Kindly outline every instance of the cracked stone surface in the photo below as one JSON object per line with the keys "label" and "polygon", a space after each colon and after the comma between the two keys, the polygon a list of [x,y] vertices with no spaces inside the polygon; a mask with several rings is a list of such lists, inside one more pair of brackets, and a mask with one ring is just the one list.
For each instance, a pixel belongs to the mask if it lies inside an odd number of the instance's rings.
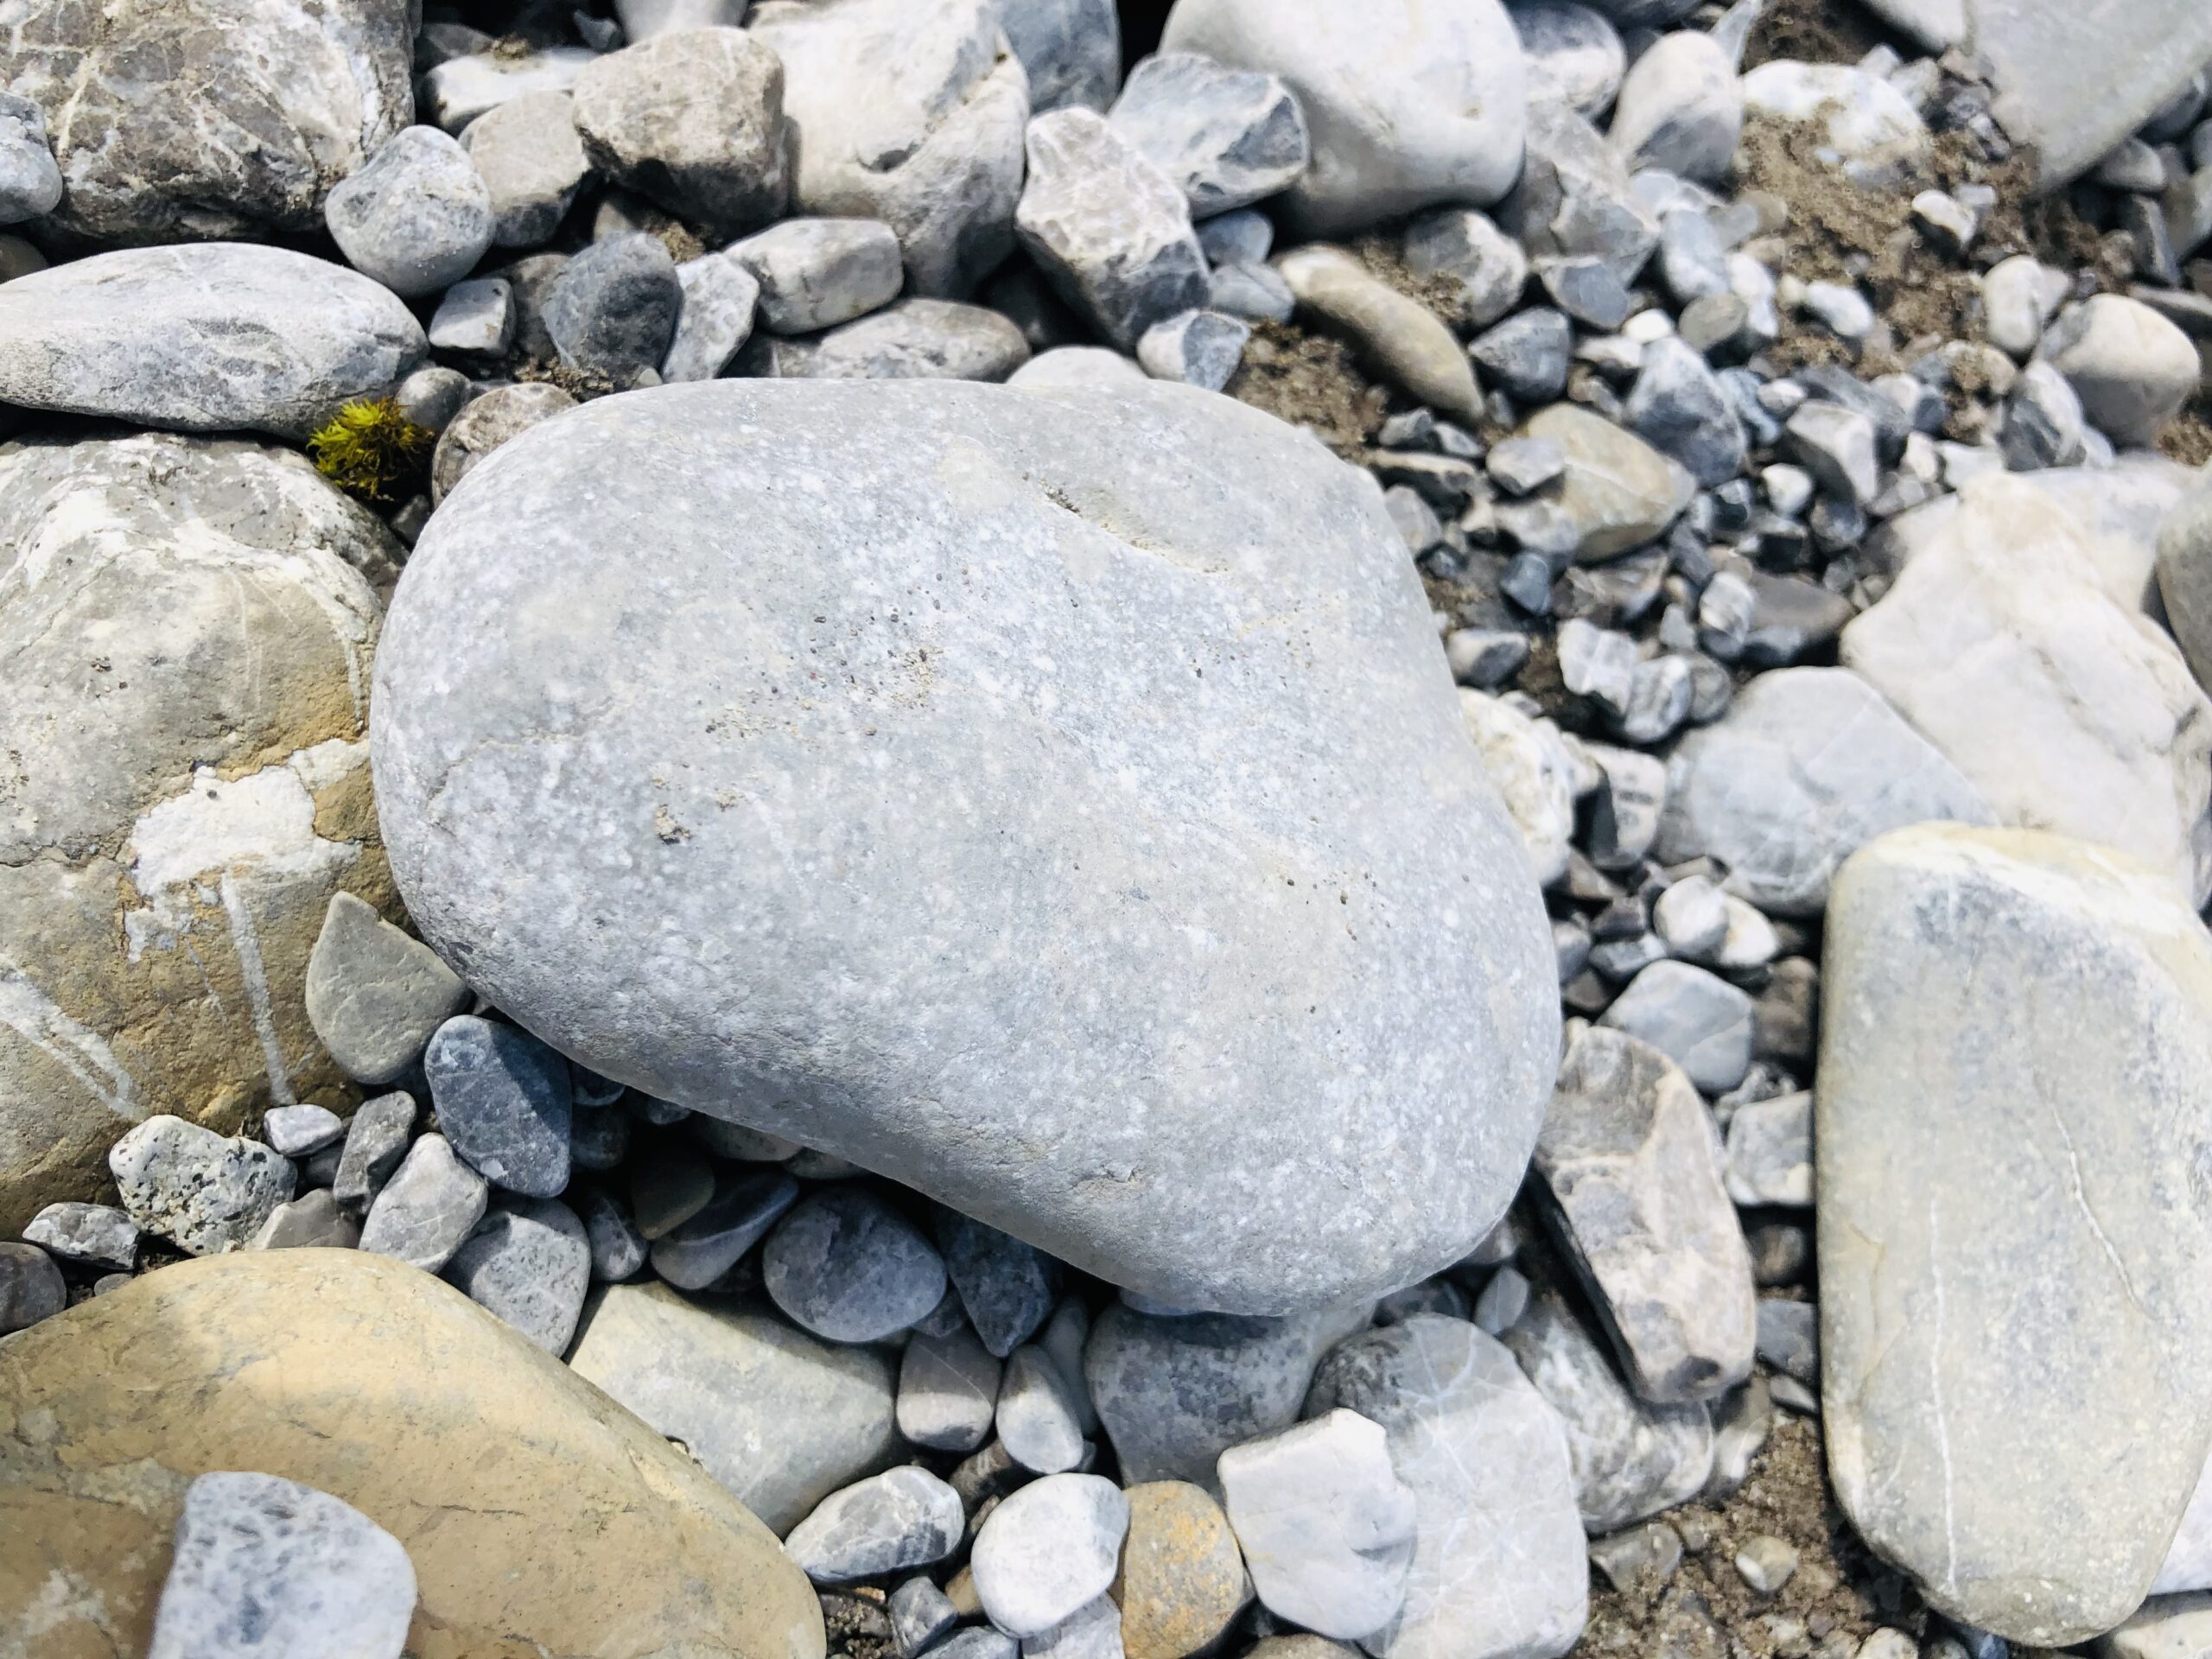
{"label": "cracked stone surface", "polygon": [[1949,1616],[2028,1645],[2067,1646],[2119,1623],[2151,1588],[2202,1470],[2212,1411],[2201,1383],[2212,1356],[2212,1314],[2201,1294],[2212,1237],[2202,1176],[2212,1148],[2212,939],[2161,874],[2107,849],[2042,834],[1929,825],[1894,832],[1861,850],[1840,873],[1828,911],[1816,1124],[1823,1401],[1832,1473],[1840,1503],[1861,1534]]}
{"label": "cracked stone surface", "polygon": [[0,1510],[37,1536],[37,1549],[0,1549],[0,1608],[41,1610],[38,1651],[147,1653],[179,1514],[193,1477],[209,1470],[253,1470],[318,1489],[350,1504],[394,1535],[413,1560],[417,1595],[405,1651],[422,1659],[660,1652],[709,1659],[822,1659],[823,1631],[814,1592],[766,1528],[664,1439],[451,1287],[411,1267],[353,1250],[303,1249],[235,1254],[167,1267],[0,1344],[0,1423],[40,1425],[39,1433],[0,1433]]}
{"label": "cracked stone surface", "polygon": [[124,439],[18,444],[0,462],[0,702],[8,710],[0,752],[0,1234],[16,1234],[43,1203],[99,1196],[109,1143],[149,1116],[169,1112],[228,1135],[262,1106],[346,1097],[345,1080],[309,1026],[302,988],[330,897],[342,890],[397,914],[370,796],[364,721],[380,609],[372,582],[389,582],[403,554],[380,523],[324,483],[303,457],[245,442],[145,435]]}
{"label": "cracked stone surface", "polygon": [[140,245],[319,231],[324,195],[412,119],[413,10],[403,0],[134,0],[99,7],[67,0],[25,0],[10,11],[0,82],[41,106],[66,188],[60,203],[39,226],[66,245]]}
{"label": "cracked stone surface", "polygon": [[[1280,1315],[1380,1293],[1459,1260],[1503,1212],[1534,1140],[1557,1051],[1556,966],[1534,876],[1465,733],[1422,595],[1375,488],[1292,429],[1228,399],[1170,385],[1116,392],[725,380],[601,400],[513,439],[496,467],[448,499],[416,549],[378,658],[375,733],[381,817],[422,934],[497,1006],[601,1075],[867,1165],[1095,1274],[1180,1307]],[[613,524],[666,549],[654,580],[640,583],[602,556]],[[565,920],[582,904],[604,920],[581,956]],[[817,652],[849,664],[834,686],[798,667]],[[577,653],[580,616],[625,649]],[[1166,721],[1179,741],[1136,744],[1130,728]],[[837,480],[835,491],[765,487],[799,474]],[[1326,1004],[1325,1021],[1261,1016]],[[1105,1091],[1129,1110],[1085,1109]]]}

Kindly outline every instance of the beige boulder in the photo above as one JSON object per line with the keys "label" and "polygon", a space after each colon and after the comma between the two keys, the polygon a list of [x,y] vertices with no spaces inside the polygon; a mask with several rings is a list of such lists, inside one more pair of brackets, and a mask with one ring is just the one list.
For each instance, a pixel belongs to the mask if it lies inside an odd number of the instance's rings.
{"label": "beige boulder", "polygon": [[98,1196],[111,1141],[149,1116],[168,1112],[229,1134],[266,1104],[344,1099],[342,1078],[309,1027],[301,987],[329,898],[342,889],[398,914],[376,823],[365,737],[371,666],[386,585],[404,555],[381,523],[321,480],[302,456],[249,442],[143,434],[119,440],[8,445],[0,455],[0,1236],[14,1235],[44,1203]]}
{"label": "beige boulder", "polygon": [[198,1473],[232,1469],[275,1473],[340,1497],[400,1540],[414,1561],[420,1596],[406,1650],[420,1659],[817,1659],[826,1644],[815,1595],[765,1526],[667,1442],[520,1335],[433,1276],[357,1251],[302,1249],[212,1257],[157,1271],[0,1344],[0,1537],[36,1547],[0,1548],[0,1652],[31,1659],[145,1651],[185,1488]]}

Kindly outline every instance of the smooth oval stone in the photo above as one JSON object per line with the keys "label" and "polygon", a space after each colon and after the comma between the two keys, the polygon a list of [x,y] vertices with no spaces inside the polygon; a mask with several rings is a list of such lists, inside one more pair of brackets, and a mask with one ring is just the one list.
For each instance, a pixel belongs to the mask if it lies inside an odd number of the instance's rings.
{"label": "smooth oval stone", "polygon": [[524,434],[449,495],[419,542],[385,630],[372,703],[380,812],[395,870],[422,934],[489,1001],[586,1066],[649,1093],[855,1160],[1097,1275],[1181,1307],[1280,1314],[1395,1289],[1464,1256],[1502,1213],[1528,1161],[1557,1053],[1556,966],[1534,873],[1464,731],[1424,596],[1375,486],[1298,432],[1229,399],[1167,384],[1114,391],[721,380],[603,398]]}

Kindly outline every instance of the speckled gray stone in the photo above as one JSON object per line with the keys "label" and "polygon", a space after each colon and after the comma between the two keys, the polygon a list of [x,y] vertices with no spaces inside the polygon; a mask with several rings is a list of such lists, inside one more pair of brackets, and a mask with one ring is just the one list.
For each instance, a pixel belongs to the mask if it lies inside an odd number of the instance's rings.
{"label": "speckled gray stone", "polygon": [[800,1188],[791,1177],[778,1169],[741,1173],[725,1181],[704,1207],[661,1238],[653,1241],[652,1255],[655,1270],[661,1278],[682,1289],[702,1289],[714,1283],[739,1262],[798,1201]]}
{"label": "speckled gray stone", "polygon": [[357,1209],[365,1207],[405,1156],[416,1114],[416,1104],[410,1094],[397,1091],[365,1101],[348,1124],[346,1141],[332,1186],[334,1199]]}
{"label": "speckled gray stone", "polygon": [[556,1199],[501,1196],[443,1269],[443,1276],[467,1296],[557,1357],[565,1351],[573,1335],[592,1276],[592,1253],[584,1226],[571,1209]]}
{"label": "speckled gray stone", "polygon": [[572,1100],[568,1069],[561,1058],[522,1030],[474,1016],[463,1015],[447,1020],[431,1039],[423,1061],[441,1128],[459,1154],[493,1184],[531,1196],[556,1197],[567,1184]]}
{"label": "speckled gray stone", "polygon": [[138,1124],[111,1147],[107,1160],[125,1208],[141,1228],[166,1238],[194,1256],[238,1249],[251,1238],[276,1206],[294,1194],[297,1176],[291,1162],[262,1142],[224,1137],[182,1117],[158,1114]]}
{"label": "speckled gray stone", "polygon": [[23,1239],[68,1261],[126,1272],[134,1267],[141,1230],[125,1211],[110,1205],[76,1202],[64,1202],[46,1205],[23,1230]]}
{"label": "speckled gray stone", "polygon": [[874,1578],[935,1563],[953,1553],[963,1539],[966,1522],[959,1495],[940,1478],[917,1465],[906,1465],[872,1477],[830,1495],[787,1535],[785,1549],[815,1583],[834,1585]]}
{"label": "speckled gray stone", "polygon": [[395,1257],[429,1273],[441,1270],[461,1247],[483,1216],[489,1199],[485,1179],[456,1157],[443,1135],[430,1134],[416,1139],[394,1173],[377,1194],[363,1225],[359,1248]]}
{"label": "speckled gray stone", "polygon": [[950,1279],[973,1326],[988,1351],[1001,1359],[1032,1336],[1054,1309],[1057,1276],[1052,1261],[1033,1247],[954,1211],[940,1211],[934,1232]]}
{"label": "speckled gray stone", "polygon": [[574,1370],[660,1433],[683,1443],[707,1471],[780,1535],[800,1522],[829,1493],[887,1466],[905,1453],[894,1427],[892,1363],[878,1351],[822,1344],[776,1316],[693,1304],[664,1285],[609,1286],[594,1292],[569,1363]]}
{"label": "speckled gray stone", "polygon": [[841,1184],[806,1198],[779,1224],[763,1249],[763,1281],[769,1295],[789,1317],[817,1336],[842,1342],[875,1342],[912,1326],[934,1309],[944,1292],[946,1280],[943,1259],[912,1224],[863,1185]]}
{"label": "speckled gray stone", "polygon": [[[868,1165],[1094,1274],[1183,1306],[1282,1313],[1395,1288],[1450,1265],[1496,1222],[1526,1166],[1557,1052],[1555,963],[1535,879],[1466,737],[1420,588],[1372,484],[1286,426],[1229,399],[1168,385],[1100,392],[715,382],[601,399],[516,440],[497,469],[447,500],[417,545],[380,641],[372,717],[383,830],[412,917],[494,1003],[601,1073]],[[852,683],[798,713],[772,664],[834,639],[856,665]],[[663,547],[650,582],[604,556],[614,535]],[[756,856],[762,836],[806,853],[796,867]],[[1327,1022],[1285,1021],[1262,1011],[1327,1005]],[[624,644],[579,652],[581,618]],[[1008,1047],[1004,1032],[1039,1020],[1052,1038]],[[1077,866],[1124,871],[1110,887],[1071,879]],[[866,821],[869,858],[849,865],[842,849]],[[566,904],[601,918],[582,949]],[[826,886],[807,874],[821,858],[849,874]],[[1138,1088],[1128,1110],[1086,1104]]]}
{"label": "speckled gray stone", "polygon": [[433,503],[439,502],[478,463],[518,433],[577,404],[575,397],[559,386],[541,381],[499,387],[468,403],[442,435],[432,455],[431,479]]}
{"label": "speckled gray stone", "polygon": [[467,1006],[470,993],[459,977],[427,947],[383,919],[373,906],[350,893],[334,895],[308,961],[305,986],[305,1008],[318,1037],[347,1075],[369,1084],[393,1082],[416,1064],[440,1025]]}
{"label": "speckled gray stone", "polygon": [[334,1497],[273,1474],[225,1471],[201,1474],[185,1489],[170,1567],[154,1616],[149,1659],[340,1659],[400,1654],[416,1610],[416,1575],[404,1546],[368,1517]]}
{"label": "speckled gray stone", "polygon": [[[31,409],[61,410],[193,432],[250,429],[302,441],[348,400],[387,394],[428,349],[422,328],[403,302],[382,285],[348,268],[284,249],[228,243],[130,249],[52,267],[0,284],[0,401]],[[234,349],[209,351],[209,338],[235,339]]]}

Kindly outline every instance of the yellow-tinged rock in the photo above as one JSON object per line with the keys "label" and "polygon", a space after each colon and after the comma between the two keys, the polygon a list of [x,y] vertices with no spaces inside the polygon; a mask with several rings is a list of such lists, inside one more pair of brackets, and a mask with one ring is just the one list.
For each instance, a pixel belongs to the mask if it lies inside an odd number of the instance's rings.
{"label": "yellow-tinged rock", "polygon": [[1130,1520],[1119,1576],[1112,1592],[1122,1612],[1122,1644],[1127,1659],[1182,1659],[1207,1647],[1228,1627],[1247,1599],[1245,1571],[1238,1545],[1222,1508],[1202,1489],[1185,1481],[1157,1481],[1128,1488]]}
{"label": "yellow-tinged rock", "polygon": [[16,1659],[106,1659],[145,1652],[185,1485],[209,1470],[251,1470],[288,1477],[341,1497],[398,1537],[413,1559],[421,1596],[406,1649],[411,1659],[822,1659],[826,1643],[816,1596],[767,1529],[695,1465],[612,1401],[435,1277],[359,1251],[302,1249],[208,1257],[158,1271],[0,1344],[0,1656]]}

